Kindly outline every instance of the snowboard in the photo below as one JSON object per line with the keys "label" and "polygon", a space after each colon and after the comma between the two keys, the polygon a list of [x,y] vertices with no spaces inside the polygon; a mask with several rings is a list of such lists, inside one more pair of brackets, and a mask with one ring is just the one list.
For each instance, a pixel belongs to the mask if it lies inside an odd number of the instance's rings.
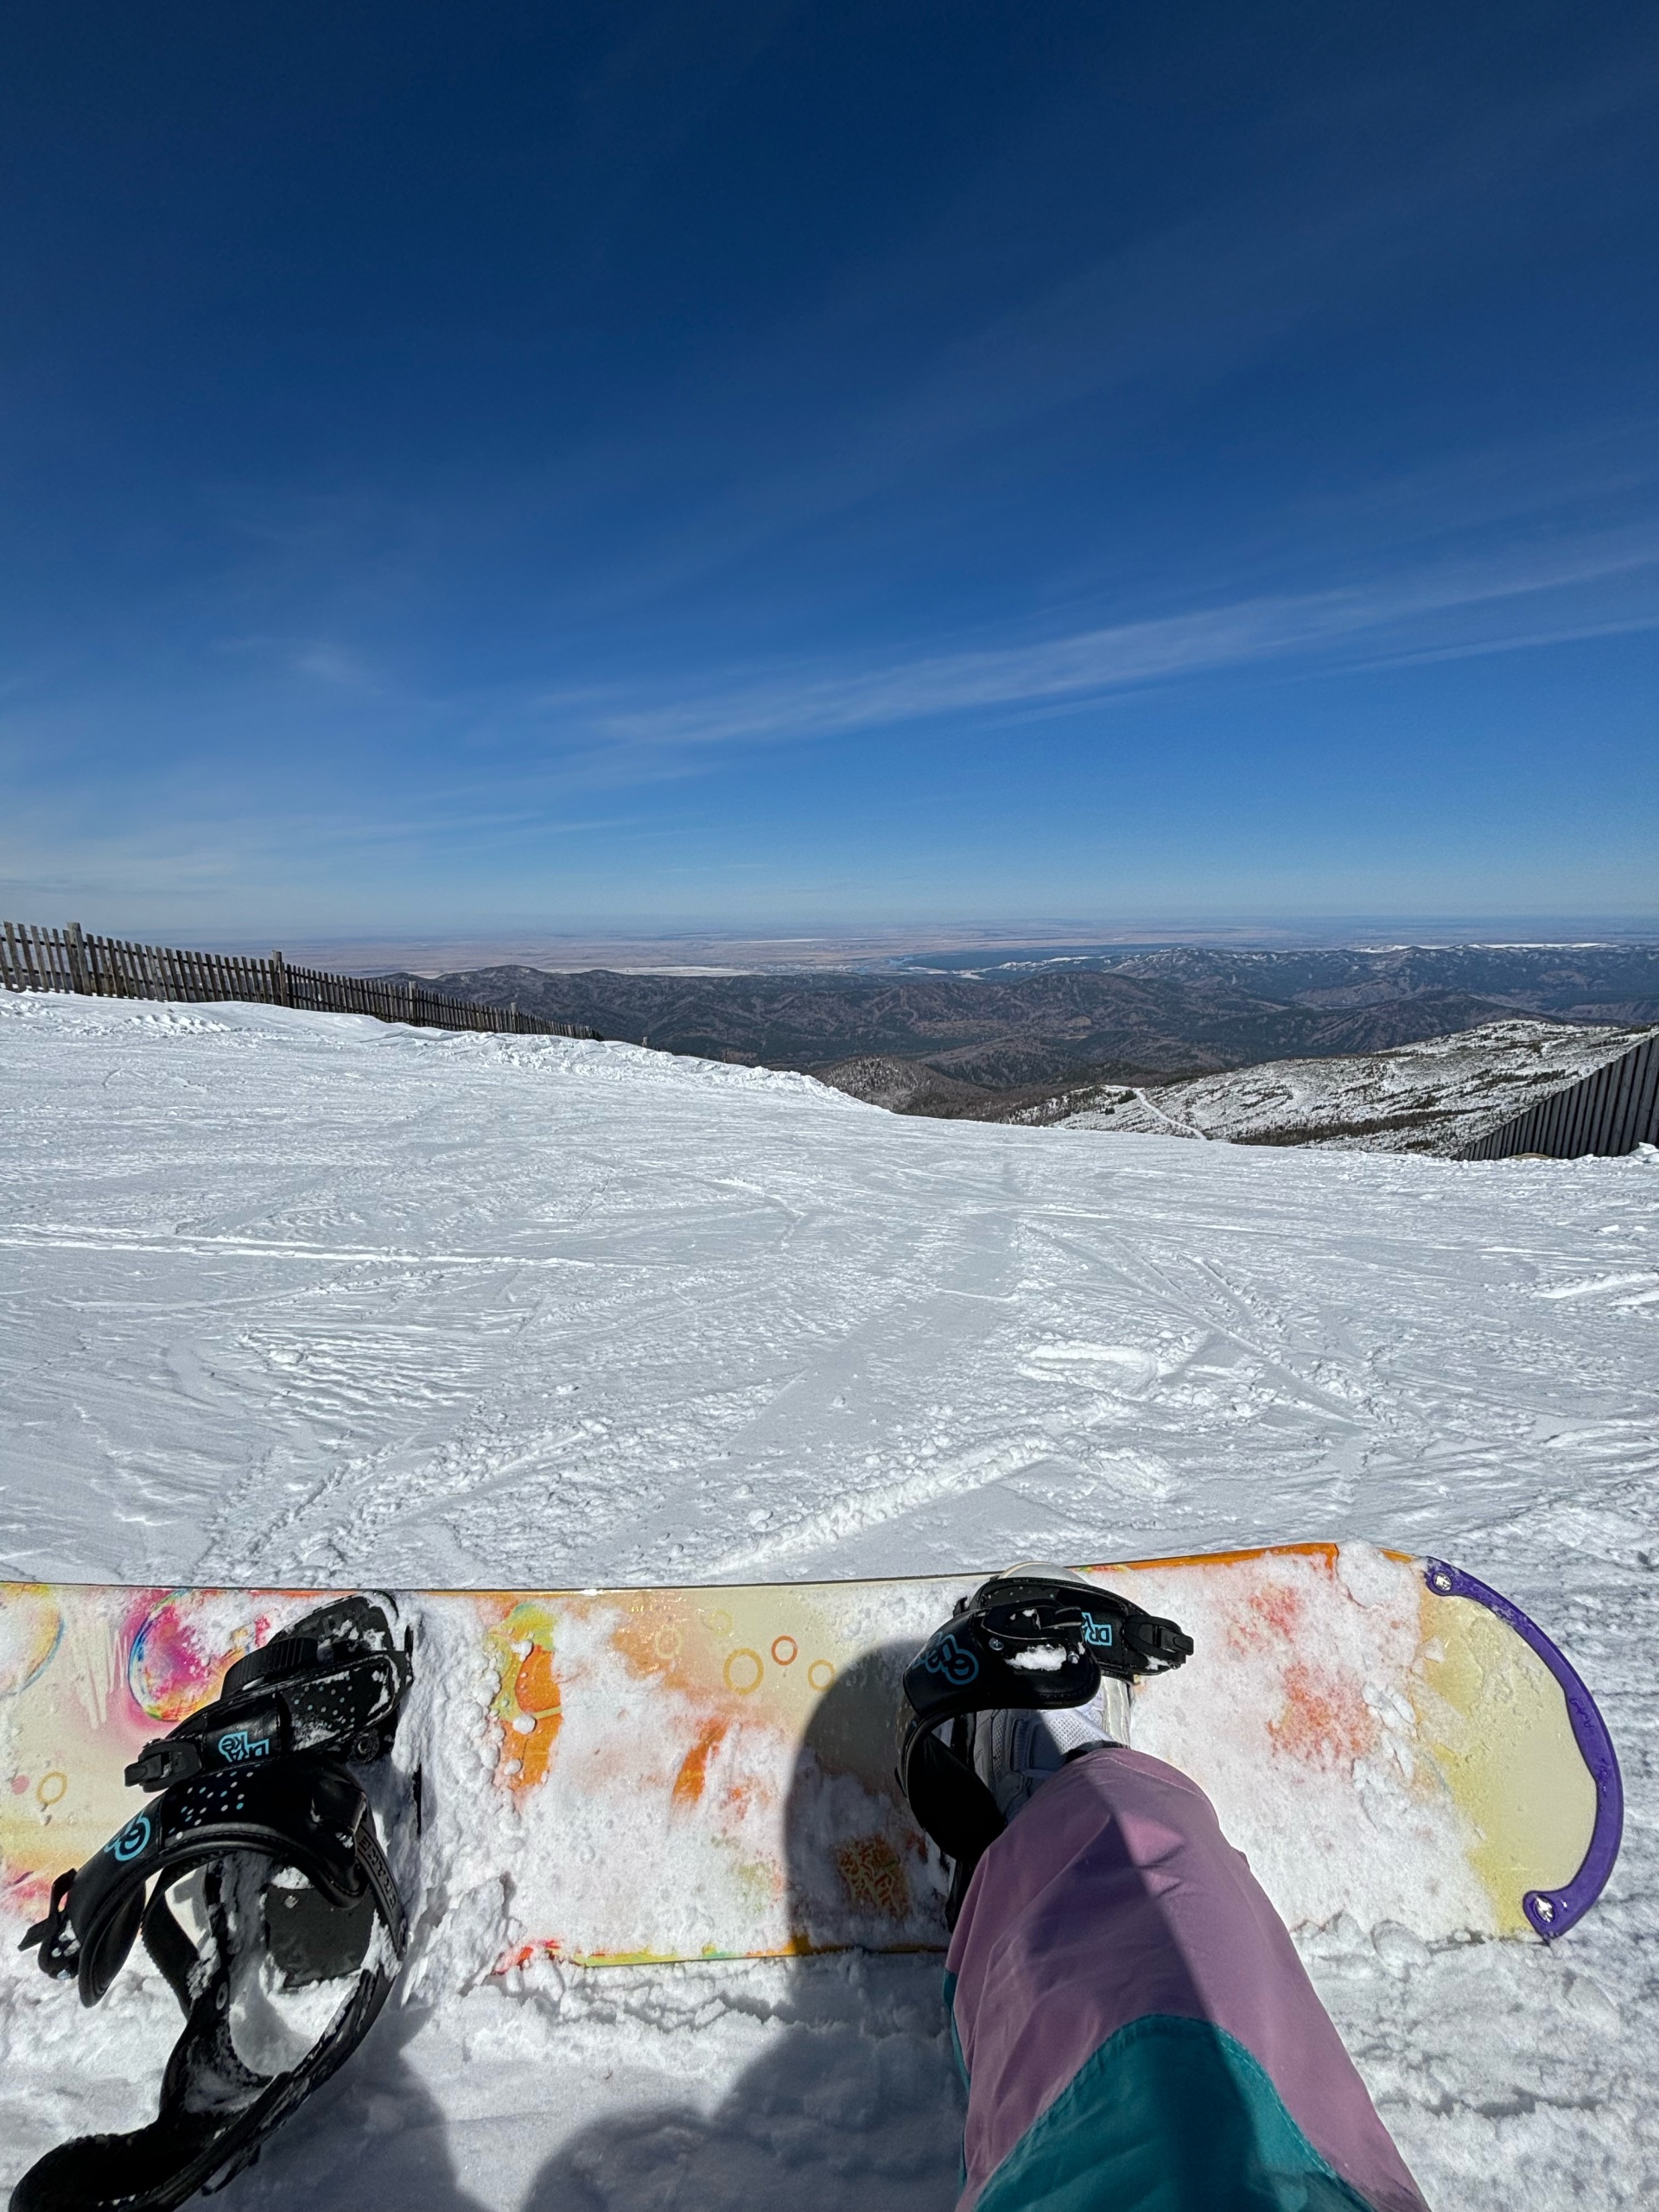
{"label": "snowboard", "polygon": [[[395,1593],[400,1621],[413,1626],[416,1680],[381,1791],[404,1867],[418,1868],[414,1967],[463,1985],[547,1959],[582,1965],[944,1947],[943,1876],[893,1783],[902,1671],[977,1576],[737,1587]],[[1623,1812],[1618,1764],[1603,1719],[1576,1673],[1541,1630],[1493,1591],[1450,1566],[1358,1545],[1316,1544],[1087,1567],[1089,1576],[1185,1628],[1197,1648],[1184,1667],[1136,1688],[1133,1741],[1196,1778],[1288,1924],[1401,1923],[1421,1938],[1560,1936],[1589,1910],[1613,1866]],[[315,1592],[0,1584],[0,1913],[17,1931],[42,1910],[54,1875],[92,1857],[144,1802],[121,1777],[143,1745],[214,1696],[227,1667],[317,1603]]]}

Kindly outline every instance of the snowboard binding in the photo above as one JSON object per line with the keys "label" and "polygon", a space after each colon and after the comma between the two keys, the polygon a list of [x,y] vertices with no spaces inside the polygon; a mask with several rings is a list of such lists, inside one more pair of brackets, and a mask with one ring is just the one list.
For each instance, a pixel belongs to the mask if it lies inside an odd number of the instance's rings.
{"label": "snowboard binding", "polygon": [[168,1737],[148,1745],[124,1775],[127,1785],[160,1790],[200,1774],[263,1758],[302,1752],[372,1763],[388,1745],[413,1669],[408,1649],[396,1647],[384,1608],[353,1597],[319,1609],[269,1644],[236,1662],[226,1673],[219,1699],[181,1723]]}
{"label": "snowboard binding", "polygon": [[953,1928],[978,1860],[1007,1823],[971,1760],[974,1715],[1003,1710],[1051,1711],[1086,1705],[1098,1694],[1103,1675],[1127,1681],[1179,1667],[1192,1653],[1193,1643],[1174,1622],[1154,1617],[1131,1601],[1061,1570],[1023,1567],[991,1579],[959,1604],[907,1669],[903,1687],[910,1716],[901,1745],[898,1779],[914,1818],[950,1865],[946,1922]]}
{"label": "snowboard binding", "polygon": [[[157,1795],[89,1863],[54,1881],[48,1916],[22,1938],[49,1976],[76,1980],[83,2005],[101,2000],[139,1937],[185,2012],[185,2027],[165,2069],[158,2119],[133,2133],[80,2137],[46,2154],[14,2189],[10,2212],[170,2212],[199,2190],[215,2190],[257,2158],[264,2139],[349,2056],[384,2005],[407,1943],[407,1915],[354,1766],[373,1766],[389,1751],[412,1675],[412,1630],[398,1645],[384,1605],[359,1596],[323,1606],[229,1670],[219,1698],[143,1752],[124,1778]],[[329,2012],[301,1997],[285,2020],[283,1998],[350,1981]],[[176,1898],[193,1925],[188,1931],[172,1908]]]}

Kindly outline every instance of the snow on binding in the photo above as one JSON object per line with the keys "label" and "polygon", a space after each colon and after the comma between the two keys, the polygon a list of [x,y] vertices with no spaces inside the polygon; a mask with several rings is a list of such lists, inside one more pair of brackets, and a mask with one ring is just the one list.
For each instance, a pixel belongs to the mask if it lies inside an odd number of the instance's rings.
{"label": "snow on binding", "polygon": [[980,1714],[1065,1711],[1092,1706],[1107,1681],[1122,1684],[1184,1664],[1194,1645],[1179,1627],[1067,1570],[1028,1566],[992,1578],[969,1599],[963,1599],[906,1670],[903,1691],[912,1715],[903,1738],[897,1777],[918,1826],[937,1845],[950,1872],[944,1917],[953,1929],[978,1859],[1007,1825],[1006,1813],[976,1767],[974,1724]]}
{"label": "snow on binding", "polygon": [[[943,1947],[949,1876],[938,1846],[918,1829],[898,1777],[902,1722],[921,1713],[905,1679],[931,1637],[938,1682],[950,1688],[948,1617],[959,1601],[955,1668],[995,1656],[963,1640],[1000,1634],[972,1577],[887,1581],[575,1592],[398,1593],[399,1614],[416,1624],[422,1664],[371,1783],[382,1813],[419,1796],[421,1849],[396,1861],[410,1922],[435,1898],[405,1971],[423,1999],[546,1956],[582,1964]],[[1423,1937],[1560,1936],[1588,1910],[1610,1872],[1620,1832],[1619,1771],[1602,1719],[1576,1674],[1539,1629],[1485,1586],[1446,1566],[1357,1545],[1319,1544],[1084,1568],[1033,1623],[1080,1675],[1101,1664],[1134,1692],[1134,1744],[1194,1777],[1289,1924],[1400,1922]],[[54,1882],[132,1820],[124,1771],[182,1789],[228,1776],[294,1772],[309,1758],[319,1682],[249,1670],[248,1659],[302,1641],[315,1593],[0,1586],[0,1904],[19,1932],[49,1910]],[[391,1733],[383,1694],[365,1674],[337,1688],[336,1761]]]}
{"label": "snow on binding", "polygon": [[[51,1882],[46,1912],[21,1938],[49,1976],[76,1981],[83,2006],[100,2002],[138,1940],[177,1998],[186,2022],[164,2072],[158,2119],[132,2133],[79,2137],[51,2151],[17,2183],[10,2212],[168,2212],[200,2190],[219,2187],[257,2156],[262,2141],[350,2056],[385,2004],[407,1945],[408,1913],[381,1845],[364,1782],[390,1749],[413,1672],[409,1635],[399,1648],[383,1602],[355,1595],[308,1611],[243,1656],[220,1655],[219,1694],[124,1766],[124,1783],[153,1794],[85,1864],[60,1870]],[[84,1669],[86,1618],[65,1621],[42,1655],[41,1595],[6,1589],[0,1618],[38,1661],[26,1681],[9,1685],[19,1717],[77,1705],[86,1718],[111,1710],[106,1684]],[[95,1802],[94,1748],[115,1751],[119,1735],[87,1742],[85,1785],[76,1760],[48,1770],[63,1789],[36,1789],[41,1848],[79,1839],[71,1801]],[[66,1629],[73,1678],[52,1673]],[[144,1629],[127,1650],[129,1700]],[[140,1707],[150,1719],[170,1717],[152,1696]],[[97,1603],[105,1592],[62,1593]]]}

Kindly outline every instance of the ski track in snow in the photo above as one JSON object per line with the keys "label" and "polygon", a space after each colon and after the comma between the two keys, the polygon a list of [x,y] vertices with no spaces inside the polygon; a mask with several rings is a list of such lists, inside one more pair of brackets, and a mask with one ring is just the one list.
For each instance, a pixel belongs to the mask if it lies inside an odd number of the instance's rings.
{"label": "ski track in snow", "polygon": [[[1432,2203],[1499,2212],[1651,2203],[1659,2195],[1659,1854],[1654,1836],[1659,1160],[1482,1164],[899,1119],[797,1077],[674,1059],[619,1046],[416,1032],[343,1017],[24,997],[1,1001],[0,1574],[145,1581],[531,1585],[888,1574],[1353,1535],[1453,1557],[1535,1612],[1586,1674],[1619,1744],[1630,1801],[1624,1859],[1603,1904],[1560,1946],[1423,1945],[1404,1928],[1305,1930],[1303,1953]],[[810,2181],[821,2212],[947,2208],[955,2195],[959,2110],[931,1960],[855,1958],[581,1973],[549,1967],[392,2012],[354,2062],[224,2195],[225,2212],[398,2206],[413,2212],[746,2212]],[[130,1969],[96,2014],[17,1961],[0,1968],[0,2185],[64,2134],[147,2118],[176,2017],[156,1976]]]}

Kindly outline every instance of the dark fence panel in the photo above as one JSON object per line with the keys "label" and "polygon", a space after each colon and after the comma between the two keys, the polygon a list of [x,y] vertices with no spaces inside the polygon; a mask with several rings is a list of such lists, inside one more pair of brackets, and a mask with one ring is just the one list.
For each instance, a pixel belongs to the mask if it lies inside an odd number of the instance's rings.
{"label": "dark fence panel", "polygon": [[1545,1098],[1465,1149],[1463,1159],[1491,1160],[1531,1153],[1567,1159],[1590,1154],[1611,1156],[1629,1153],[1643,1142],[1659,1143],[1659,1037],[1657,1033],[1575,1084]]}
{"label": "dark fence panel", "polygon": [[553,1035],[597,1040],[599,1033],[590,1028],[542,1020],[518,1011],[444,997],[412,981],[353,977],[293,966],[276,950],[267,959],[149,946],[85,933],[74,922],[61,931],[0,922],[0,986],[15,990],[55,990],[93,995],[165,1000],[194,1003],[236,1001],[275,1004],[313,1011],[354,1013],[410,1025],[503,1033]]}

